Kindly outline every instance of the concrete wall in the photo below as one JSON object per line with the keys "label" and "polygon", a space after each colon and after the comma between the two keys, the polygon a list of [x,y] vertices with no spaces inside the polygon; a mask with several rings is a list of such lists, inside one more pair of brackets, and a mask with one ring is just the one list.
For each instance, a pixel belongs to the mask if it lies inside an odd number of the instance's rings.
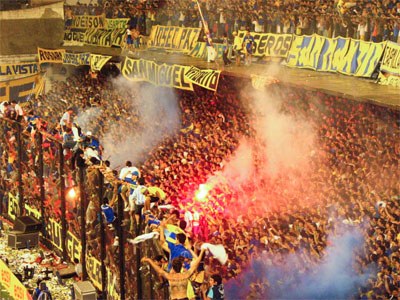
{"label": "concrete wall", "polygon": [[63,11],[63,2],[55,4],[31,9],[3,12],[0,13],[0,56],[13,55],[32,54],[37,53],[37,47],[50,48],[57,48],[61,46],[63,41],[64,20]]}

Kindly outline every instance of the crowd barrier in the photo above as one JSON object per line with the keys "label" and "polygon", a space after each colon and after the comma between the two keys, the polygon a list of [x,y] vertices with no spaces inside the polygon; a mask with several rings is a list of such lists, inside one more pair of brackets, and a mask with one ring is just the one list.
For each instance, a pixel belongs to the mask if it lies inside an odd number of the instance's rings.
{"label": "crowd barrier", "polygon": [[[123,211],[123,201],[118,192],[118,182],[110,182],[104,185],[104,174],[96,167],[73,169],[68,155],[59,140],[43,132],[30,133],[20,123],[6,119],[0,119],[0,125],[5,133],[0,139],[0,145],[3,150],[1,164],[2,175],[0,179],[0,191],[3,196],[0,211],[1,215],[12,222],[19,216],[30,215],[41,221],[43,225],[40,237],[42,243],[62,257],[64,261],[73,262],[76,258],[82,263],[84,276],[101,292],[101,299],[139,299],[145,294],[157,297],[166,292],[162,290],[153,290],[151,286],[143,283],[154,281],[154,274],[150,272],[144,273],[139,271],[140,266],[141,252],[128,245],[126,239],[143,232],[142,226],[137,232],[135,223],[127,227],[122,226],[122,220],[129,220],[128,213]],[[114,225],[119,241],[116,246],[113,232],[102,220],[101,205],[104,197],[116,198],[114,209],[119,217]],[[159,254],[149,241],[141,250],[150,255]],[[20,297],[15,299],[26,299]]]}

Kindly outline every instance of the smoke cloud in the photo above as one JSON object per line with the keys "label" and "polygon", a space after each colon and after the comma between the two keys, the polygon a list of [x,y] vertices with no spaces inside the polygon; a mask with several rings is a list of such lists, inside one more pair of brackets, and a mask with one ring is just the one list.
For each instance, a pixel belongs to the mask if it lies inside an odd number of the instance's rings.
{"label": "smoke cloud", "polygon": [[102,113],[102,109],[97,107],[93,107],[81,112],[77,115],[76,120],[75,120],[81,128],[83,132],[92,131],[93,134],[97,134],[97,129],[94,124],[97,124],[96,120],[99,118]]}
{"label": "smoke cloud", "polygon": [[180,128],[180,111],[177,98],[172,88],[157,87],[146,83],[141,83],[131,82],[122,77],[113,80],[113,85],[121,95],[125,95],[128,100],[126,107],[129,117],[115,122],[103,136],[102,143],[106,149],[104,157],[110,160],[114,167],[123,165],[126,160],[131,160],[134,164],[138,164],[144,160],[147,153],[165,139],[174,135]]}
{"label": "smoke cloud", "polygon": [[[363,285],[373,270],[370,267],[361,274],[357,274],[352,267],[356,251],[363,245],[363,237],[360,229],[354,228],[347,228],[342,234],[330,238],[324,255],[320,263],[314,266],[310,266],[302,257],[299,253],[284,255],[279,260],[278,264],[273,263],[275,257],[270,254],[265,254],[259,258],[252,261],[248,269],[238,278],[230,281],[226,285],[227,299],[247,299],[249,294],[252,294],[250,286],[259,292],[258,297],[261,296],[265,299],[347,299],[352,298],[352,295],[357,292],[357,286]],[[262,287],[255,287],[253,283],[267,281],[270,285],[264,291]]]}

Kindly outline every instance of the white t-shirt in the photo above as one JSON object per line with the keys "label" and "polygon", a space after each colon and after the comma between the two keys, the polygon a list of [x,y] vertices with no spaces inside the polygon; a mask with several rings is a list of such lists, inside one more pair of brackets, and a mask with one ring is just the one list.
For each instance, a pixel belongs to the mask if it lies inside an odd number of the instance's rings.
{"label": "white t-shirt", "polygon": [[132,178],[132,172],[137,171],[139,174],[138,178],[139,176],[140,178],[140,172],[138,168],[131,166],[133,167],[125,167],[120,170],[119,179],[124,180],[126,178]]}

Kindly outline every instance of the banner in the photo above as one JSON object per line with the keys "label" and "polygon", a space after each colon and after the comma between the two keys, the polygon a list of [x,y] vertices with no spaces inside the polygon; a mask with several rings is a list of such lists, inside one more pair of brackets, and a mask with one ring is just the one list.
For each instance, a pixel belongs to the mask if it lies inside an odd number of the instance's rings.
{"label": "banner", "polygon": [[156,25],[158,26],[153,26],[148,45],[150,47],[158,48],[169,49],[186,52],[190,52],[195,45],[198,39],[201,29],[199,28],[191,28],[172,26],[164,26]]}
{"label": "banner", "polygon": [[384,73],[380,72],[378,76],[378,80],[377,82],[382,85],[388,85],[400,88],[400,76],[392,75],[388,73]]}
{"label": "banner", "polygon": [[88,29],[85,33],[84,39],[84,43],[89,45],[93,45],[105,47],[111,47],[113,46],[122,47],[125,41],[125,36],[126,34],[125,29],[105,30],[107,29]]}
{"label": "banner", "polygon": [[81,46],[84,44],[85,36],[86,29],[71,29],[69,30],[65,30],[64,33],[64,45],[67,46]]}
{"label": "banner", "polygon": [[[88,253],[86,260],[86,264],[88,275],[95,287],[101,290],[101,262],[97,259],[89,254]],[[50,218],[46,224],[46,232],[49,240],[53,246],[62,252],[62,242],[61,237],[62,227],[55,219]],[[75,258],[80,260],[82,248],[80,241],[71,231],[67,231],[66,242],[67,253],[72,262]],[[11,220],[15,220],[17,209],[18,211],[18,198],[9,193],[8,194],[8,198],[9,198],[7,211]],[[39,220],[41,219],[41,213],[35,208],[25,204],[26,215],[34,217]],[[115,286],[116,282],[113,283],[109,279],[107,287],[108,294],[114,298],[112,299],[120,299]],[[107,273],[107,278],[111,278],[112,274],[110,269],[106,267]],[[24,298],[14,298],[17,299],[26,299]],[[0,269],[1,271],[1,264]]]}
{"label": "banner", "polygon": [[91,71],[93,71],[91,72],[100,71],[105,64],[112,58],[112,56],[108,56],[95,54],[90,54],[90,63]]}
{"label": "banner", "polygon": [[[197,42],[193,49],[192,49],[188,55],[198,58],[207,59],[207,55],[208,55],[207,51],[207,47],[205,42]],[[224,50],[225,44],[215,43],[213,45],[216,51],[217,54],[215,59],[222,58]],[[229,45],[228,52],[228,57],[231,57],[232,53],[232,45]]]}
{"label": "banner", "polygon": [[254,88],[260,91],[264,91],[266,86],[271,84],[278,83],[279,81],[279,80],[271,76],[256,75],[252,74],[251,77],[252,84],[253,88]]}
{"label": "banner", "polygon": [[32,97],[34,97],[37,93],[37,87],[41,81],[41,77],[38,73],[37,75],[16,79],[5,81],[0,82],[0,102],[14,100],[18,102],[24,102],[28,101]]}
{"label": "banner", "polygon": [[38,73],[38,65],[35,61],[30,63],[22,63],[6,64],[0,65],[0,79],[3,77],[7,77],[25,75],[33,75]]}
{"label": "banner", "polygon": [[189,66],[176,65],[158,64],[153,61],[131,59],[131,58],[126,57],[121,70],[122,75],[129,80],[134,81],[146,81],[158,86],[174,87],[180,89],[193,91],[192,82],[185,77],[185,73],[189,70]]}
{"label": "banner", "polygon": [[91,54],[89,53],[71,53],[65,52],[63,55],[63,64],[68,64],[76,66],[85,65],[90,65],[91,59]]}
{"label": "banner", "polygon": [[63,61],[63,54],[65,53],[65,49],[53,50],[38,48],[38,54],[39,64],[46,63],[62,63]]}
{"label": "banner", "polygon": [[340,73],[348,75],[353,75],[361,77],[371,77],[374,71],[378,64],[384,50],[386,43],[379,43],[367,42],[356,40],[351,39],[346,54],[338,60],[334,61],[337,64],[331,69],[336,69]]}
{"label": "banner", "polygon": [[214,91],[216,91],[218,86],[219,79],[221,71],[211,70],[202,70],[192,66],[185,74],[185,78],[193,83],[194,83],[204,88]]}
{"label": "banner", "polygon": [[381,64],[381,68],[380,66],[381,71],[390,73],[394,75],[400,76],[400,45],[396,43],[391,42],[387,42],[386,48]]}
{"label": "banner", "polygon": [[[255,50],[253,54],[255,56],[278,57],[286,58],[290,49],[293,37],[293,34],[281,34],[263,33],[259,33],[251,32],[251,37],[252,35],[255,41],[254,46]],[[246,34],[246,31],[239,31],[238,36],[243,40]]]}
{"label": "banner", "polygon": [[294,36],[291,48],[288,54],[286,65],[292,67],[313,69],[313,70],[329,72],[336,72],[348,75],[363,77],[371,77],[377,66],[382,55],[385,50],[386,42],[382,43],[375,43],[338,37],[333,39],[328,38],[317,35],[311,36]]}
{"label": "banner", "polygon": [[386,42],[379,43],[360,41],[360,43],[357,58],[357,70],[354,75],[360,77],[371,77],[378,65],[382,55],[385,51],[387,44]]}
{"label": "banner", "polygon": [[72,26],[70,27],[74,28],[85,29],[92,28],[97,29],[106,27],[106,21],[103,15],[99,16],[79,15],[73,17]]}
{"label": "banner", "polygon": [[129,21],[131,19],[127,18],[123,18],[111,19],[107,18],[106,21],[106,29],[110,30],[119,29],[126,29]]}
{"label": "banner", "polygon": [[301,68],[310,68],[315,70],[318,68],[318,64],[319,58],[321,54],[325,40],[325,38],[317,35],[311,36],[294,36],[288,56],[287,61],[287,66]]}
{"label": "banner", "polygon": [[12,299],[21,300],[31,300],[32,298],[28,291],[25,287],[12,272],[1,258],[0,260],[0,267],[1,285],[5,288],[12,298]]}

